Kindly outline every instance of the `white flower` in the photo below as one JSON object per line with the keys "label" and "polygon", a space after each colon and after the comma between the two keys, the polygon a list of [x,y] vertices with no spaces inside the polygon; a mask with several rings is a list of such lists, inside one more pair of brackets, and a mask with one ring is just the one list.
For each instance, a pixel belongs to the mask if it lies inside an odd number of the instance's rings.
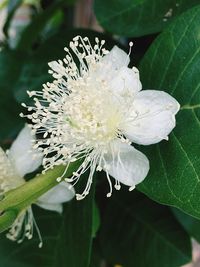
{"label": "white flower", "polygon": [[[54,77],[54,81],[43,86],[42,92],[28,92],[30,96],[34,96],[35,107],[27,107],[32,114],[26,116],[33,121],[32,127],[33,133],[42,133],[44,138],[36,141],[35,147],[44,154],[43,165],[46,170],[56,165],[66,164],[66,170],[69,163],[80,159],[84,160],[72,177],[65,180],[74,185],[83,173],[90,168],[90,172],[85,190],[81,195],[77,194],[77,200],[85,197],[89,191],[95,170],[105,170],[110,187],[110,192],[106,195],[111,197],[112,187],[110,176],[115,178],[115,188],[120,190],[120,183],[127,185],[132,189],[145,178],[149,170],[149,162],[146,156],[134,148],[131,143],[146,145],[154,144],[168,138],[169,134],[175,126],[175,115],[179,109],[179,103],[172,97],[163,91],[151,90],[141,91],[142,87],[139,77],[139,72],[135,67],[129,68],[129,55],[116,46],[109,52],[102,47],[105,41],[100,41],[96,38],[94,48],[90,43],[89,39],[76,36],[70,44],[71,51],[65,47],[67,54],[63,60],[54,61],[49,63],[51,69],[49,73]],[[58,183],[62,177],[58,177]]]}
{"label": "white flower", "polygon": [[[10,190],[18,187],[25,183],[24,177],[26,173],[30,173],[37,169],[41,165],[42,161],[42,155],[35,152],[31,152],[32,148],[32,144],[31,140],[33,139],[30,128],[27,126],[25,126],[11,146],[10,150],[5,153],[0,147],[0,194],[2,195],[6,192]],[[73,189],[69,190],[69,186],[66,182],[62,182],[50,190],[39,198],[36,204],[44,209],[53,210],[58,212],[62,212],[62,203],[70,200],[75,194]],[[8,238],[14,241],[17,240],[19,244],[26,236],[28,239],[32,238],[34,225],[35,224],[40,240],[41,240],[40,232],[35,223],[31,207],[27,209],[22,211],[10,229],[7,235]],[[42,244],[40,242],[40,247]]]}

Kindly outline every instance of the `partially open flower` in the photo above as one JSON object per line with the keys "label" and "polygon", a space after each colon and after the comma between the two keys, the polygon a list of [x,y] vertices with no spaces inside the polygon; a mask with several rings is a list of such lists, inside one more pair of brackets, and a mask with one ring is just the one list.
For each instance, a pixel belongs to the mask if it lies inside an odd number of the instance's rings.
{"label": "partially open flower", "polygon": [[[42,163],[42,155],[36,152],[37,151],[31,152],[32,148],[32,142],[31,142],[33,138],[30,132],[30,128],[27,126],[25,126],[20,133],[17,138],[13,143],[9,151],[8,150],[6,154],[0,147],[0,194],[2,195],[9,190],[17,188],[25,183],[24,176],[28,173],[30,173],[37,169]],[[74,194],[75,194],[73,189],[69,189],[69,185],[65,182],[62,182],[55,187],[50,190],[39,198],[35,204],[45,209],[52,210],[59,212],[62,212],[62,203],[68,201],[73,198]],[[22,242],[25,237],[29,239],[32,238],[34,225],[35,224],[41,243],[40,247],[42,244],[40,233],[34,220],[33,214],[31,206],[29,208],[22,211],[17,218],[7,234],[8,238],[19,243]]]}
{"label": "partially open flower", "polygon": [[[32,113],[27,117],[33,121],[32,129],[33,133],[43,134],[43,138],[36,141],[35,148],[39,148],[44,157],[43,164],[45,170],[52,168],[56,165],[65,164],[67,169],[70,163],[80,159],[84,160],[72,177],[66,180],[74,185],[85,171],[91,169],[85,190],[81,195],[77,194],[77,199],[83,199],[89,192],[95,170],[99,171],[105,170],[110,187],[107,197],[111,196],[112,190],[112,183],[110,176],[115,178],[115,188],[120,190],[120,183],[127,185],[132,189],[145,178],[149,170],[149,162],[146,156],[131,145],[133,143],[148,145],[159,142],[164,139],[168,140],[168,135],[175,126],[175,115],[179,109],[179,103],[172,97],[163,91],[151,90],[141,91],[142,87],[139,77],[139,72],[135,67],[129,68],[129,55],[116,46],[109,52],[103,46],[105,42],[95,38],[95,46],[91,45],[89,39],[76,36],[70,44],[71,50],[64,48],[67,53],[65,59],[48,63],[51,69],[49,73],[54,76],[54,82],[45,84],[41,92],[29,92],[30,97],[34,96],[35,107],[27,107]],[[57,177],[58,183],[62,177]]]}

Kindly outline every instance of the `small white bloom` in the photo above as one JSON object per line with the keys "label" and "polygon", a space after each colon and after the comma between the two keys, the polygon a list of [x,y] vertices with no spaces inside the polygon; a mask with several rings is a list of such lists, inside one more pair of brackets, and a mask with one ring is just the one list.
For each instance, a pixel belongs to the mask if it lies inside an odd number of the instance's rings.
{"label": "small white bloom", "polygon": [[109,52],[103,47],[104,42],[95,37],[95,46],[91,45],[89,39],[76,36],[70,44],[71,51],[66,47],[67,56],[62,60],[54,61],[49,63],[50,68],[49,72],[54,77],[54,81],[43,86],[42,92],[28,92],[30,96],[34,96],[35,107],[27,107],[33,113],[27,117],[33,121],[32,132],[43,134],[43,138],[36,141],[35,147],[39,149],[44,156],[43,163],[45,170],[52,168],[56,165],[65,164],[67,169],[70,163],[83,158],[83,162],[71,178],[65,180],[75,185],[82,174],[90,168],[90,172],[85,190],[81,195],[77,194],[77,199],[81,199],[88,194],[95,170],[99,171],[105,170],[110,187],[109,196],[112,192],[112,184],[110,176],[116,179],[115,188],[120,190],[120,183],[127,185],[132,189],[145,178],[149,170],[149,162],[146,156],[131,146],[132,142],[144,145],[154,144],[166,138],[175,126],[175,115],[179,109],[179,103],[172,97],[163,91],[151,90],[141,91],[142,87],[139,77],[139,72],[135,67],[129,68],[129,55],[116,46]]}
{"label": "small white bloom", "polygon": [[[9,190],[14,189],[24,184],[25,182],[24,178],[25,174],[30,173],[37,169],[41,165],[42,161],[42,154],[37,153],[36,151],[32,152],[32,144],[31,140],[33,139],[30,128],[27,126],[25,126],[11,146],[10,150],[5,153],[0,147],[0,194],[2,195]],[[44,209],[53,210],[58,212],[62,212],[62,203],[70,200],[75,195],[73,189],[69,189],[69,184],[62,182],[50,190],[39,198],[36,204]],[[34,225],[35,224],[40,240],[41,240],[40,232],[35,223],[31,207],[27,209],[22,211],[10,229],[7,235],[8,238],[14,241],[22,242],[25,237],[29,239],[32,238]]]}

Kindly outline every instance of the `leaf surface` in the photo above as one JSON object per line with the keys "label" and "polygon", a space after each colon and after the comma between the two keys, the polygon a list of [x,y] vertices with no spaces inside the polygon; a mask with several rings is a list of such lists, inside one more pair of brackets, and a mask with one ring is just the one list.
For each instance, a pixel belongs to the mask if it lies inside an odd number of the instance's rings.
{"label": "leaf surface", "polygon": [[199,68],[200,64],[200,5],[183,14],[168,28],[160,35],[147,52],[140,66],[141,78],[144,88],[163,90],[175,97],[179,101],[181,108],[176,117],[177,124],[174,130],[169,137],[169,141],[163,141],[159,144],[141,148],[150,160],[150,171],[148,176],[138,188],[151,198],[161,203],[174,206],[195,217],[200,218],[200,115],[200,72]]}
{"label": "leaf surface", "polygon": [[170,210],[166,207],[157,204],[137,192],[128,193],[125,191],[123,192],[117,192],[108,205],[102,224],[102,228],[100,233],[102,246],[101,247],[108,260],[113,264],[119,264],[123,266],[130,267],[134,266],[141,267],[151,266],[152,267],[175,267],[180,266],[189,261],[191,257],[190,242],[190,238],[176,220]]}
{"label": "leaf surface", "polygon": [[94,4],[95,13],[100,24],[108,31],[112,33],[124,36],[131,36],[136,37],[158,32],[164,28],[177,16],[184,11],[200,3],[198,0],[184,0],[180,1],[174,0],[134,0],[108,0],[95,0],[95,6]]}

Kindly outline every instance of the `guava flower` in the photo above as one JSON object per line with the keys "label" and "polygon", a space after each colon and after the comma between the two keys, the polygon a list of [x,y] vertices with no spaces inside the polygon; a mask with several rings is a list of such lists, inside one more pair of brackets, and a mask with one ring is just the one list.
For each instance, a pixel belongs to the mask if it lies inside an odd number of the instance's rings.
{"label": "guava flower", "polygon": [[[6,192],[19,186],[20,186],[26,182],[23,177],[27,174],[32,172],[40,166],[42,162],[42,155],[35,151],[32,151],[32,137],[30,128],[27,126],[25,126],[11,146],[10,150],[5,153],[1,147],[0,150],[0,194],[2,195]],[[45,209],[62,212],[62,203],[68,201],[73,198],[75,194],[73,189],[69,189],[69,185],[65,182],[62,182],[50,190],[39,198],[35,204]],[[37,226],[34,219],[33,214],[31,207],[27,209],[22,211],[17,218],[7,234],[7,237],[11,240],[16,241],[19,243],[23,241],[26,236],[29,239],[31,239],[33,235],[34,223],[40,239],[40,248],[42,244],[41,236]]]}
{"label": "guava flower", "polygon": [[[149,161],[145,155],[133,147],[132,143],[148,145],[157,143],[164,139],[168,139],[169,134],[175,126],[175,115],[179,109],[179,104],[175,99],[165,92],[156,90],[142,90],[138,68],[128,68],[130,60],[128,55],[122,50],[116,46],[109,52],[103,46],[106,41],[95,38],[95,43],[93,47],[88,38],[77,36],[70,43],[70,49],[65,48],[67,55],[63,60],[54,61],[49,63],[50,68],[49,73],[53,75],[54,81],[43,85],[43,90],[28,92],[30,97],[34,96],[35,106],[27,109],[32,113],[26,116],[33,121],[32,129],[33,133],[43,134],[43,138],[36,140],[35,148],[39,148],[44,157],[43,164],[45,170],[61,164],[66,165],[66,171],[71,161],[72,162],[82,159],[82,163],[69,179],[65,179],[73,185],[77,183],[80,177],[86,170],[90,169],[87,184],[82,194],[76,194],[78,200],[84,198],[89,192],[95,170],[99,171],[104,170],[110,187],[108,198],[112,193],[112,184],[111,175],[115,180],[115,188],[120,190],[120,183],[127,185],[132,189],[147,176],[149,169]],[[58,183],[62,177],[57,177]]]}

